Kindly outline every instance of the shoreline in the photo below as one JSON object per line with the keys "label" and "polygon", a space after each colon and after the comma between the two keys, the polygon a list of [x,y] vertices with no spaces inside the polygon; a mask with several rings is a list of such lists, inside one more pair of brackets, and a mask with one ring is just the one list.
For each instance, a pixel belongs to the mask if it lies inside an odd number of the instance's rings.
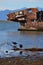
{"label": "shoreline", "polygon": [[28,57],[12,57],[8,58],[10,57],[6,58],[0,58],[0,65],[43,65],[43,56],[39,56],[39,58],[37,55],[37,57],[33,59],[33,57],[32,57],[26,56]]}

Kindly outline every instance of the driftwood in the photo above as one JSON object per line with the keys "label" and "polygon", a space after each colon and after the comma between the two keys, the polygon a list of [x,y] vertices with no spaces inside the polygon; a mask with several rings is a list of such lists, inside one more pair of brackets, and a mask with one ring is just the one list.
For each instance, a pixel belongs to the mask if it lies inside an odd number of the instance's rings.
{"label": "driftwood", "polygon": [[19,48],[16,48],[12,50],[19,51],[17,50],[21,51],[19,50],[28,51],[35,51],[33,52],[38,51],[43,51],[43,48],[29,48],[23,49]]}

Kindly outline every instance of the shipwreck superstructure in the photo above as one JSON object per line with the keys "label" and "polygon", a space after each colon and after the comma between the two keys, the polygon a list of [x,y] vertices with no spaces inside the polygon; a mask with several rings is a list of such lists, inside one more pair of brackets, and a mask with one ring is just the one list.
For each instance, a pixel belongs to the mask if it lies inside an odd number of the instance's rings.
{"label": "shipwreck superstructure", "polygon": [[36,8],[29,8],[22,10],[10,13],[6,16],[8,16],[8,20],[16,22],[19,22],[21,26],[19,30],[43,30],[43,11],[40,11]]}

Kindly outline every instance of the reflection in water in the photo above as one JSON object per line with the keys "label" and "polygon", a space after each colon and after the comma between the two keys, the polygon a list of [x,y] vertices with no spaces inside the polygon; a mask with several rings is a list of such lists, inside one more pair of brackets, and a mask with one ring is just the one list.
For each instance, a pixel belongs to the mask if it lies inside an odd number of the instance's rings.
{"label": "reflection in water", "polygon": [[[19,25],[20,27],[19,23],[9,22],[0,22],[0,56],[2,57],[11,56],[9,57],[13,56],[17,56],[18,55],[19,57],[19,53],[22,55],[26,55],[30,54],[30,52],[24,51],[15,51],[11,50],[12,48],[12,46],[15,46],[11,43],[13,42],[17,42],[18,43],[17,46],[18,48],[21,43],[23,46],[23,48],[35,48],[33,47],[39,48],[43,48],[43,32],[42,31],[40,32],[32,31],[34,32],[30,31],[20,31],[22,32],[16,30],[19,28]],[[7,50],[8,53],[6,53]],[[8,45],[7,43],[8,41]],[[21,46],[20,45],[20,47],[21,47]],[[32,54],[32,53],[31,52],[31,54]]]}
{"label": "reflection in water", "polygon": [[[24,48],[27,48],[28,47],[30,48],[30,47],[40,47],[43,48],[43,33],[41,32],[40,33],[39,32],[36,34],[36,32],[33,34],[32,33],[29,34],[29,33],[27,34],[27,32],[24,33],[23,32],[7,32],[7,39],[8,41],[14,41],[17,42],[18,44],[23,44]],[[39,34],[38,34],[39,33]]]}
{"label": "reflection in water", "polygon": [[[27,52],[27,51],[12,51],[11,49],[12,49],[12,45],[14,46],[11,42],[13,41],[13,42],[17,42],[18,44],[17,45],[18,48],[21,43],[23,45],[23,48],[32,48],[32,47],[36,47],[36,48],[38,47],[38,48],[43,48],[43,33],[41,32],[40,33],[38,32],[38,33],[34,32],[31,33],[30,32],[25,32],[23,33],[23,32],[3,32],[3,33],[0,33],[1,38],[0,39],[1,41],[3,41],[4,43],[1,42],[0,45],[1,46],[1,52],[0,52],[0,55],[3,54],[3,57],[6,57],[6,56],[9,57],[10,56],[11,57],[11,56],[19,56],[20,54],[21,56],[35,55],[35,54],[37,55],[38,53],[37,52],[34,52],[34,53],[33,52]],[[42,53],[40,53],[40,56],[42,54],[43,55]],[[5,52],[8,51],[8,53]],[[9,43],[7,44],[7,42]],[[39,33],[39,34],[38,34]],[[5,36],[5,37],[4,37]],[[2,39],[2,40],[1,39]],[[3,50],[4,50],[4,51]]]}

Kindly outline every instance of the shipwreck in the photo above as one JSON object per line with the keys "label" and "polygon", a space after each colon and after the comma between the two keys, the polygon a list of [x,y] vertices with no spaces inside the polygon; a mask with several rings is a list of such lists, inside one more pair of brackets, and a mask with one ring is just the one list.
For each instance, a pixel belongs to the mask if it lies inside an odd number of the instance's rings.
{"label": "shipwreck", "polygon": [[8,16],[8,19],[6,20],[17,22],[19,22],[21,26],[20,29],[17,30],[21,30],[25,31],[25,30],[29,31],[33,30],[31,31],[36,31],[43,30],[43,11],[39,11],[38,8],[29,8],[22,10],[10,13],[6,16]]}

